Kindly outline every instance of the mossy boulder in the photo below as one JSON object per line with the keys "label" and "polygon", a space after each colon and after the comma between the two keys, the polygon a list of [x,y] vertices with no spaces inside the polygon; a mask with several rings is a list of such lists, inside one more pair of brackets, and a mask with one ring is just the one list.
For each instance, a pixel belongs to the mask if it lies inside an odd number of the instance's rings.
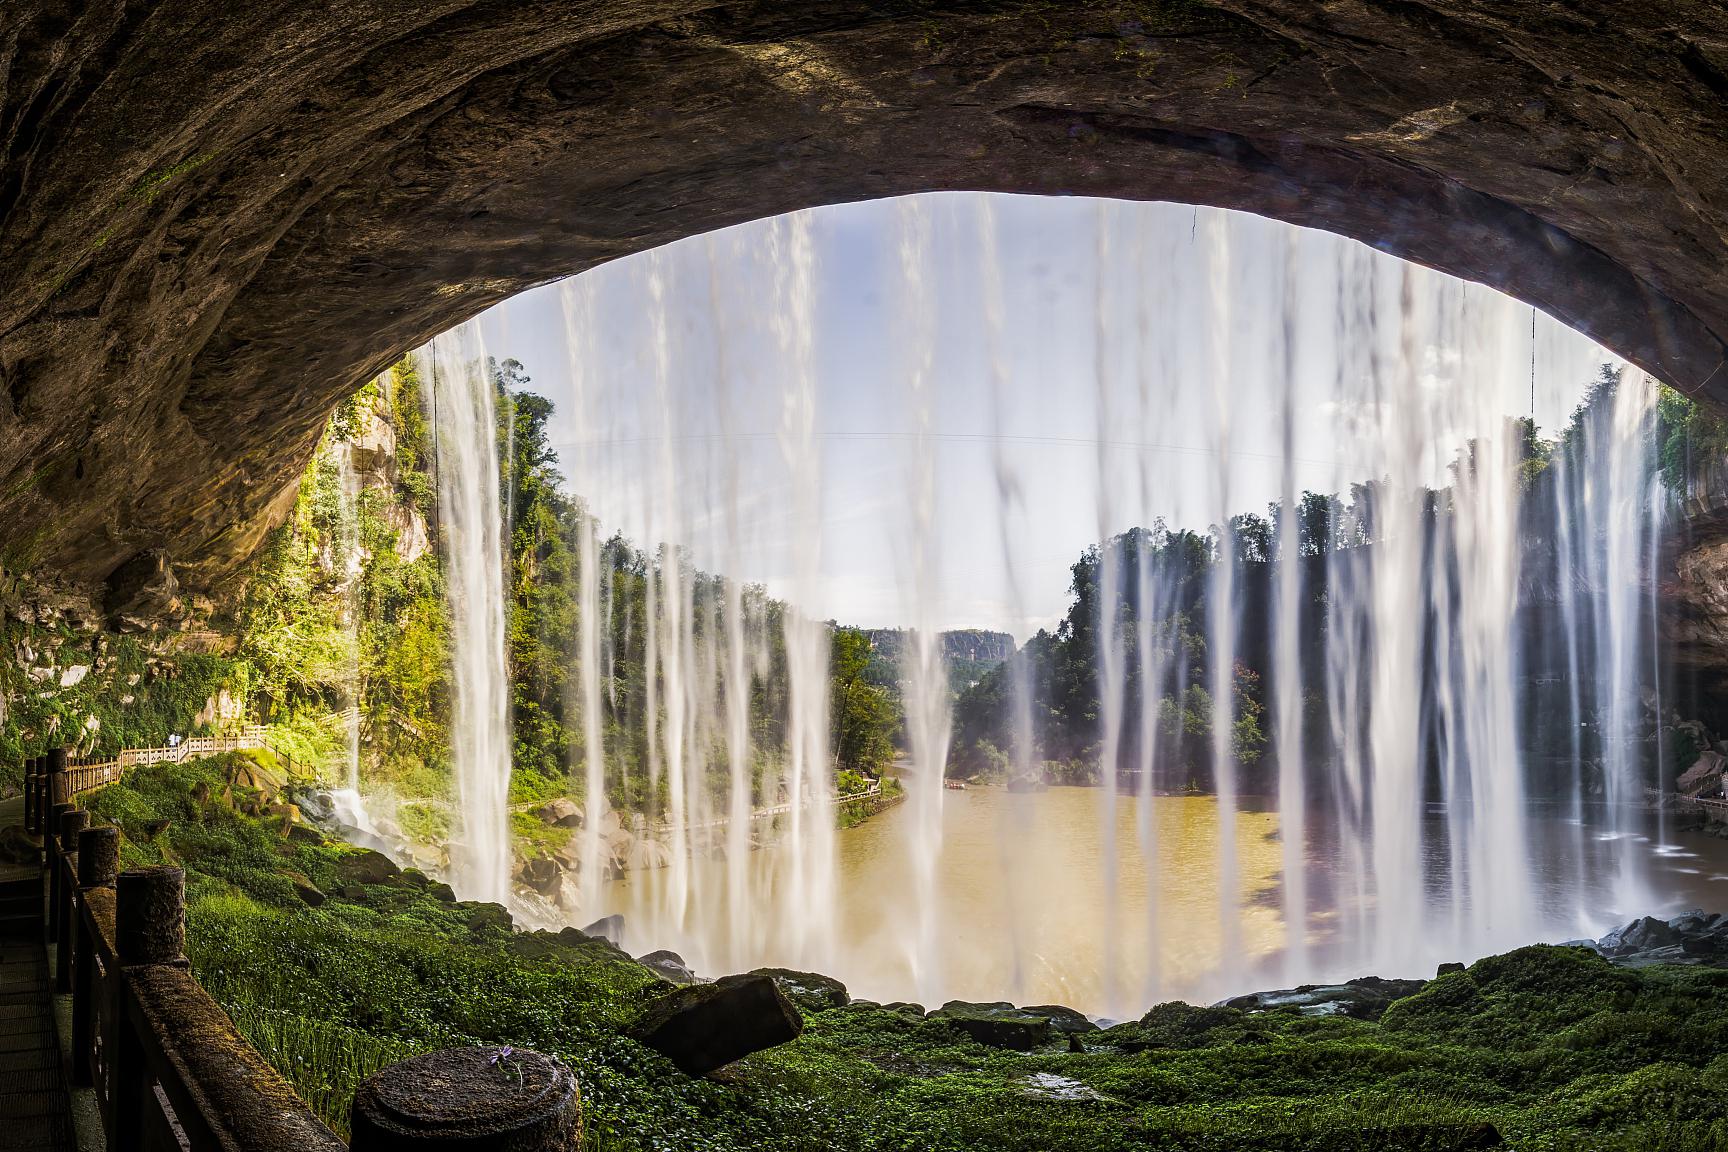
{"label": "mossy boulder", "polygon": [[724,977],[714,983],[684,986],[650,1000],[629,1031],[636,1040],[666,1056],[687,1075],[700,1076],[754,1053],[789,1042],[799,1036],[804,1026],[800,1013],[772,978],[759,972]]}
{"label": "mossy boulder", "polygon": [[461,901],[454,906],[458,909],[466,913],[468,926],[471,932],[479,933],[494,931],[508,934],[512,932],[514,927],[512,914],[503,905],[493,902]]}
{"label": "mossy boulder", "polygon": [[1250,1013],[1284,1010],[1307,1016],[1326,1016],[1339,1015],[1364,1020],[1378,1020],[1394,1002],[1421,991],[1427,981],[1390,979],[1369,976],[1334,985],[1301,985],[1296,988],[1254,993],[1233,998],[1225,1002],[1225,1006]]}
{"label": "mossy boulder", "polygon": [[400,876],[401,870],[389,857],[373,849],[361,849],[346,854],[337,862],[336,869],[341,881],[347,885],[389,884]]}
{"label": "mossy boulder", "polygon": [[1050,1020],[1052,1031],[1062,1034],[1082,1034],[1099,1031],[1099,1027],[1082,1013],[1074,1009],[1060,1005],[1037,1005],[1024,1007],[1021,1011],[1033,1015],[1043,1016]]}
{"label": "mossy boulder", "polygon": [[789,1000],[805,1013],[819,1012],[846,1006],[850,1001],[850,995],[845,985],[837,979],[816,973],[779,968],[761,968],[752,973],[770,977]]}
{"label": "mossy boulder", "polygon": [[1053,1031],[1050,1017],[1021,1010],[1006,1002],[980,1003],[949,1001],[927,1018],[943,1020],[975,1041],[992,1047],[1020,1050],[1030,1050],[1048,1042]]}

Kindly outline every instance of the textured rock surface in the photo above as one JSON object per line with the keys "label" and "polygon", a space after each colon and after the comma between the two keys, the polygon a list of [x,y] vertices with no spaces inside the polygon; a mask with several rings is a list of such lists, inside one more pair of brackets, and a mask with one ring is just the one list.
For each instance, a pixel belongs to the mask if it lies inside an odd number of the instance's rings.
{"label": "textured rock surface", "polygon": [[1728,165],[1724,165],[1728,32],[1717,3],[1399,3],[1226,0],[1222,3],[942,2],[624,3],[375,0],[357,4],[9,0],[0,18],[0,567],[49,569],[94,584],[155,549],[189,590],[216,586],[290,504],[293,484],[334,402],[402,351],[523,287],[692,233],[808,205],[931,189],[985,189],[1172,199],[1247,208],[1365,238],[1389,250],[1504,287],[1584,329],[1683,388],[1728,397]]}
{"label": "textured rock surface", "polygon": [[1378,1020],[1393,1002],[1418,992],[1427,982],[1422,980],[1387,979],[1370,976],[1335,985],[1303,985],[1296,988],[1255,993],[1233,998],[1224,1002],[1224,1006],[1250,1012],[1255,1012],[1286,1008],[1308,1016],[1342,1015],[1365,1020]]}
{"label": "textured rock surface", "polygon": [[702,1075],[755,1052],[788,1042],[802,1033],[803,1021],[796,1007],[786,998],[773,979],[759,973],[725,976],[713,983],[689,985],[664,994],[647,1004],[633,1029],[634,1036],[645,1045],[665,1055],[688,1075]]}
{"label": "textured rock surface", "polygon": [[1019,1009],[1006,1002],[977,1003],[950,1001],[929,1016],[933,1019],[942,1019],[974,1040],[990,1046],[1010,1049],[1029,1050],[1049,1041],[1052,1029],[1051,1017]]}
{"label": "textured rock surface", "polygon": [[761,968],[751,974],[764,975],[774,980],[782,993],[802,1012],[808,1013],[825,1011],[846,1006],[852,1000],[845,985],[837,979],[816,973],[779,968]]}
{"label": "textured rock surface", "polygon": [[1581,940],[1570,943],[1591,948],[1618,964],[1629,967],[1641,967],[1656,964],[1677,964],[1728,967],[1728,915],[1706,913],[1698,908],[1665,921],[1646,916],[1614,929],[1596,941]]}
{"label": "textured rock surface", "polygon": [[351,1112],[354,1152],[407,1152],[435,1148],[486,1149],[490,1152],[574,1152],[580,1145],[581,1115],[579,1090],[571,1070],[553,1057],[507,1046],[451,1049],[421,1055],[371,1075],[356,1090]]}

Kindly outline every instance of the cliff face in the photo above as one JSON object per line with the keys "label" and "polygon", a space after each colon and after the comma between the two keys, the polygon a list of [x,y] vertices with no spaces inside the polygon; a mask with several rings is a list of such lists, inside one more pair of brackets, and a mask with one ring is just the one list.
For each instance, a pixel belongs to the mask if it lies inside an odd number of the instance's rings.
{"label": "cliff face", "polygon": [[1664,577],[1658,591],[1665,634],[1671,643],[1675,662],[1697,697],[1692,710],[1716,730],[1728,729],[1728,457],[1712,456],[1697,462],[1686,473],[1679,522],[1675,527],[1671,560],[1661,566]]}
{"label": "cliff face", "polygon": [[1582,328],[1679,387],[1728,398],[1722,348],[1728,329],[1727,29],[1717,3],[1308,3],[1297,0],[859,3],[572,2],[355,4],[11,0],[0,8],[0,567],[48,573],[148,604],[223,583],[295,502],[295,484],[334,405],[404,349],[519,289],[692,233],[808,205],[940,188],[1159,198],[1244,208],[1361,237],[1391,251],[1506,288]]}

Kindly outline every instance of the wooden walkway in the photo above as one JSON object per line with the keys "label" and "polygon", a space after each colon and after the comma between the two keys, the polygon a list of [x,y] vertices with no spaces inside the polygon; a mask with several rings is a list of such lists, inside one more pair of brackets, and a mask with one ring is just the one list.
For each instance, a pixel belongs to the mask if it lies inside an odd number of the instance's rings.
{"label": "wooden walkway", "polygon": [[[54,1019],[52,979],[43,938],[44,900],[41,871],[35,867],[0,866],[0,1150],[41,1150],[45,1152],[74,1152],[77,1144]],[[0,826],[23,823],[22,797],[0,802]]]}

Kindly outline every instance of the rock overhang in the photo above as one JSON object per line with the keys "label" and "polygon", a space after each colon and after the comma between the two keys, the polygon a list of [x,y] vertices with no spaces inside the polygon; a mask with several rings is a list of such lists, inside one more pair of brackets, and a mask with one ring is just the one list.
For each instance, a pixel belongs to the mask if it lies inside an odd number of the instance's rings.
{"label": "rock overhang", "polygon": [[0,21],[0,421],[0,564],[93,585],[158,562],[192,591],[219,587],[285,510],[324,420],[339,400],[405,349],[521,289],[687,235],[808,206],[944,188],[1172,200],[1239,208],[1340,233],[1527,299],[1688,393],[1728,400],[1728,167],[1728,31],[1714,5],[1395,5],[1254,0],[1201,3],[902,2],[413,4],[387,0],[335,10],[276,0],[229,7],[188,0],[138,13],[115,0],[67,16],[50,0],[17,0]]}

